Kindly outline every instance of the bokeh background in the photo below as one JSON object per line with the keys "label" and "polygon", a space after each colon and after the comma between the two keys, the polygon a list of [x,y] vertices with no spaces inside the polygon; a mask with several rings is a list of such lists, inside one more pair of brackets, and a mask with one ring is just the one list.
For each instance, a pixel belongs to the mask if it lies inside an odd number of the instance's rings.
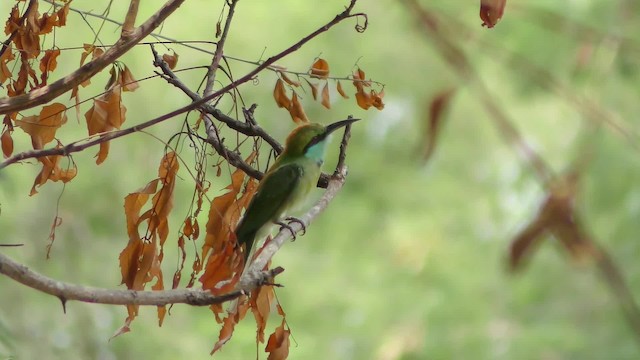
{"label": "bokeh background", "polygon": [[[640,353],[638,340],[627,324],[614,297],[591,261],[573,262],[552,237],[548,237],[522,272],[514,276],[505,271],[509,242],[533,218],[546,193],[530,167],[503,138],[479,99],[484,95],[442,57],[405,1],[360,1],[356,8],[368,15],[369,27],[362,35],[354,30],[355,21],[342,22],[278,64],[304,73],[318,55],[329,61],[333,76],[347,76],[359,65],[373,79],[385,84],[385,109],[365,111],[334,93],[331,111],[323,108],[308,95],[302,101],[311,120],[328,124],[352,114],[364,120],[355,125],[348,154],[349,178],[342,192],[304,236],[282,248],[274,262],[287,270],[277,280],[286,286],[276,292],[292,331],[291,359],[635,359]],[[635,0],[509,1],[503,19],[493,30],[480,27],[479,1],[422,0],[419,5],[433,14],[471,63],[486,91],[524,138],[558,174],[588,155],[576,202],[586,228],[618,263],[634,295],[640,298],[640,243],[640,159],[638,136],[640,105],[640,4]],[[13,165],[0,171],[0,242],[26,244],[20,248],[3,248],[2,252],[46,275],[67,282],[115,289],[121,281],[117,258],[127,241],[122,199],[156,177],[164,142],[181,128],[184,118],[176,118],[148,131],[114,141],[107,162],[96,167],[93,157],[97,148],[74,155],[80,174],[70,184],[46,183],[34,197],[27,196],[39,167],[29,163]],[[0,359],[207,359],[220,329],[208,309],[176,305],[159,328],[154,308],[143,308],[130,333],[108,340],[126,318],[126,308],[70,302],[64,315],[59,300],[0,277]],[[224,55],[255,62],[275,54],[334,17],[346,5],[346,1],[306,2],[290,0],[275,2],[242,0],[238,6]],[[222,2],[195,0],[185,3],[163,26],[160,33],[178,40],[213,40]],[[157,77],[142,81],[139,91],[125,96],[128,127],[189,103],[186,97]],[[260,124],[281,141],[294,126],[286,112],[277,108],[271,94],[276,77],[267,71],[241,89],[245,102],[259,104],[255,115]],[[190,204],[193,181],[183,167],[177,187],[172,232],[165,251],[165,283],[170,284],[178,227]],[[254,321],[249,317],[238,326],[232,339],[215,357],[221,359],[250,359],[263,354],[264,344],[256,346]],[[71,12],[68,26],[57,31],[55,41],[61,49],[91,43],[101,24],[100,19]],[[457,89],[442,124],[435,152],[427,163],[422,157],[429,120],[427,109],[436,95],[450,88]],[[139,80],[154,75],[150,49],[142,44],[121,59]],[[179,45],[167,45],[180,55],[178,68],[207,66],[211,56]],[[86,137],[86,124],[71,112],[60,138],[64,142]],[[54,77],[68,73],[78,66],[81,50],[64,50]],[[45,248],[56,210],[61,218],[50,261],[45,259]],[[101,15],[108,2],[74,0],[72,7]],[[107,45],[120,35],[117,26],[105,22],[98,38]],[[108,75],[104,70],[81,95],[85,99],[99,92]],[[178,74],[195,89],[205,70],[191,69]],[[127,2],[115,2],[106,16],[121,21]],[[236,78],[254,66],[230,59]],[[155,12],[157,4],[142,2],[140,20]],[[222,190],[228,182],[224,176],[212,179],[212,190]],[[325,170],[334,167],[338,143],[334,141]],[[29,145],[28,137],[16,130],[16,147]],[[0,13],[7,14],[13,2],[2,2]],[[193,156],[187,146],[180,151],[187,160]]]}

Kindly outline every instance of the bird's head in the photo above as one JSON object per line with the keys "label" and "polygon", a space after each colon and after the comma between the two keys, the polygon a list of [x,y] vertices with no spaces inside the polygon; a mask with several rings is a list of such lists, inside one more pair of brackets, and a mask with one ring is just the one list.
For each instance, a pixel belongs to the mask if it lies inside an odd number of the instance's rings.
{"label": "bird's head", "polygon": [[316,123],[311,123],[302,125],[293,130],[286,140],[284,154],[292,156],[303,156],[322,162],[324,155],[325,146],[330,134],[340,128],[359,120],[360,119],[350,119],[339,121],[326,126]]}

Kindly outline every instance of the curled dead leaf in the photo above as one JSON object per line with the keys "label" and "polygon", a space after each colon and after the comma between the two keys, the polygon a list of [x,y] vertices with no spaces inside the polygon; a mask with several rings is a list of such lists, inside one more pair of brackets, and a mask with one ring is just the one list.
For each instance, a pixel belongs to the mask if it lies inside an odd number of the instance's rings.
{"label": "curled dead leaf", "polygon": [[172,50],[172,54],[168,54],[168,53],[162,55],[162,59],[166,62],[169,67],[169,68],[173,70],[176,66],[178,61],[179,56],[176,52]]}
{"label": "curled dead leaf", "polygon": [[276,328],[274,332],[270,336],[265,349],[266,352],[269,352],[268,360],[283,360],[287,358],[289,353],[290,342],[289,338],[290,334],[290,330],[285,328],[286,324],[284,318],[281,325]]}
{"label": "curled dead leaf", "polygon": [[322,93],[322,97],[321,104],[328,109],[332,108],[331,107],[329,91],[328,82],[327,82],[323,88]]}
{"label": "curled dead leaf", "polygon": [[325,79],[328,77],[329,73],[329,65],[327,61],[321,58],[319,58],[319,59],[315,61],[310,70],[310,76],[314,78]]}
{"label": "curled dead leaf", "polygon": [[292,103],[290,108],[289,111],[293,121],[298,124],[308,123],[309,121],[300,102],[299,101],[296,93],[294,92],[292,99]]}
{"label": "curled dead leaf", "polygon": [[341,81],[337,81],[337,90],[340,95],[345,99],[348,99],[349,97],[345,92],[340,82]]}
{"label": "curled dead leaf", "polygon": [[132,91],[132,92],[139,88],[139,85],[137,81],[133,76],[131,72],[125,64],[123,69],[119,74],[119,81],[123,91]]}
{"label": "curled dead leaf", "polygon": [[284,83],[281,79],[277,79],[273,94],[275,100],[278,107],[288,109],[291,107],[291,100],[287,97],[285,88]]}

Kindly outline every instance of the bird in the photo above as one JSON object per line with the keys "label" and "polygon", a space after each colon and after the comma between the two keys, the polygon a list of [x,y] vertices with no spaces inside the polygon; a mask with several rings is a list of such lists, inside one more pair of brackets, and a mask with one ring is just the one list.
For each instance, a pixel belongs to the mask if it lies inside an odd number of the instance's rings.
{"label": "bird", "polygon": [[321,173],[321,167],[324,161],[325,152],[331,133],[358,120],[353,117],[324,126],[318,123],[308,123],[297,127],[289,135],[286,140],[284,150],[266,172],[258,185],[255,195],[250,201],[242,218],[235,229],[236,245],[241,248],[244,253],[244,261],[245,267],[252,252],[255,241],[267,234],[273,224],[278,224],[290,230],[295,237],[293,230],[282,220],[287,220],[300,223],[304,228],[304,224],[298,219],[284,216],[304,203],[308,195],[316,185]]}

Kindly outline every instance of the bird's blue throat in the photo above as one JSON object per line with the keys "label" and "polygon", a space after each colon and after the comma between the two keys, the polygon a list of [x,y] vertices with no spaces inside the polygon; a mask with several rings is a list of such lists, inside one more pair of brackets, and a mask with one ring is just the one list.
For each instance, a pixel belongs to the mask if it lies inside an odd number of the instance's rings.
{"label": "bird's blue throat", "polygon": [[304,155],[306,158],[313,160],[320,166],[323,164],[324,160],[325,149],[327,141],[327,139],[319,142],[315,144],[308,148]]}

